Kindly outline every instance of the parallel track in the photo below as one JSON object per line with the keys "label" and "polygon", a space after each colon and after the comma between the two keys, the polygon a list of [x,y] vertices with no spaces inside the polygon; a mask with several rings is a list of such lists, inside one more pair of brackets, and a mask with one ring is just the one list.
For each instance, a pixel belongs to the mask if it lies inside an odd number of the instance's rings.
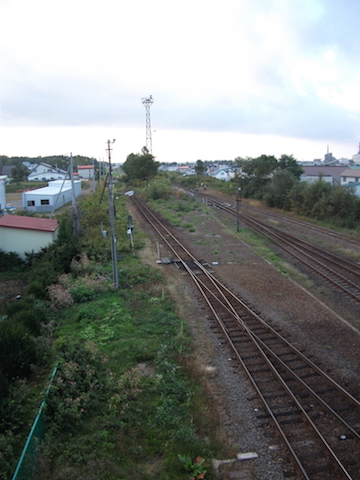
{"label": "parallel track", "polygon": [[[270,226],[242,212],[241,215],[241,221],[267,237],[274,243],[306,267],[324,279],[325,281],[360,305],[360,265],[357,263],[326,250],[272,226]],[[232,207],[228,204],[206,195],[211,205],[233,216],[237,215],[236,209]],[[196,191],[196,195],[202,198],[206,196]]]}
{"label": "parallel track", "polygon": [[294,467],[293,475],[299,475],[308,480],[340,480],[345,479],[360,480],[360,402],[318,367],[298,349],[290,343],[270,326],[252,309],[233,293],[200,262],[190,252],[163,223],[162,219],[144,204],[137,196],[132,196],[132,200],[145,219],[152,227],[169,249],[178,265],[190,275],[203,299],[212,314],[212,320],[221,335],[225,337],[235,357],[241,365],[264,406],[257,415],[276,426],[282,441],[291,455]]}

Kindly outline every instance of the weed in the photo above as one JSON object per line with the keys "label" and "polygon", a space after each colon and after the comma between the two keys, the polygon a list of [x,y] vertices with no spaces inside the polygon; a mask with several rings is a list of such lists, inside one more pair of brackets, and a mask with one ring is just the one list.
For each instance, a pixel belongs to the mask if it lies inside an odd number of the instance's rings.
{"label": "weed", "polygon": [[182,462],[184,470],[186,471],[190,480],[200,479],[204,479],[207,472],[205,461],[205,459],[201,457],[197,457],[193,462],[191,457],[184,456],[178,455],[179,460]]}

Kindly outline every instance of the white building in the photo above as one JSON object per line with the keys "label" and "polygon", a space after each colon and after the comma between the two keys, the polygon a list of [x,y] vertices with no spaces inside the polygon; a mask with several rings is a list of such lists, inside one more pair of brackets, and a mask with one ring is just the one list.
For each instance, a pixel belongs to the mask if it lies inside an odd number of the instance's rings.
{"label": "white building", "polygon": [[94,166],[92,165],[80,165],[77,167],[79,179],[80,178],[85,179],[89,179],[93,180],[94,178]]}
{"label": "white building", "polygon": [[352,183],[352,184],[359,183],[360,183],[360,168],[346,168],[341,174],[341,185],[346,185]]}
{"label": "white building", "polygon": [[[53,211],[72,201],[72,188],[71,181],[67,180],[68,181],[55,181],[49,182],[48,187],[41,188],[25,192],[22,195],[22,205],[24,210],[39,213]],[[81,181],[74,181],[75,194],[75,198],[81,195]]]}
{"label": "white building", "polygon": [[300,177],[301,181],[313,182],[317,181],[321,178],[325,182],[329,183],[332,185],[340,185],[342,172],[347,168],[344,166],[306,166],[302,165],[303,171]]}
{"label": "white building", "polygon": [[17,253],[20,257],[25,258],[25,253],[36,253],[56,240],[58,233],[58,222],[53,219],[47,219],[13,215],[5,215],[0,218],[0,249],[6,253],[13,252]]}
{"label": "white building", "polygon": [[227,166],[223,167],[220,167],[211,173],[210,172],[210,176],[214,177],[220,180],[229,181],[235,177],[235,169],[231,167]]}
{"label": "white building", "polygon": [[27,178],[28,181],[45,181],[62,180],[67,177],[67,172],[63,170],[51,166],[45,163],[39,163],[34,167],[30,173]]}

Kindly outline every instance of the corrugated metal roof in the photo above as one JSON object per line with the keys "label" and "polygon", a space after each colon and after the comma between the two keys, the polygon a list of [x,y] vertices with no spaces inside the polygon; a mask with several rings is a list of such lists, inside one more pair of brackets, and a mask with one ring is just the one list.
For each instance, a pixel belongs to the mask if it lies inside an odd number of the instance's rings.
{"label": "corrugated metal roof", "polygon": [[76,168],[79,170],[80,169],[92,169],[94,168],[93,165],[80,165]]}
{"label": "corrugated metal roof", "polygon": [[53,232],[57,230],[58,226],[57,220],[51,219],[33,217],[29,217],[16,215],[5,215],[0,218],[0,227],[16,228],[30,230],[42,231]]}

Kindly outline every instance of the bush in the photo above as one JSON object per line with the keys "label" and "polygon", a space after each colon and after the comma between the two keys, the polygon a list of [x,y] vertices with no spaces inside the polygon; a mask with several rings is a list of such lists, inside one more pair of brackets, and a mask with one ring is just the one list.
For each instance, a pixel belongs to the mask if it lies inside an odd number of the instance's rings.
{"label": "bush", "polygon": [[110,397],[109,390],[111,383],[104,364],[104,360],[92,342],[88,342],[84,345],[79,343],[64,344],[60,346],[59,353],[61,361],[48,398],[46,416],[54,430],[75,431],[80,427],[79,420],[93,416],[102,409]]}
{"label": "bush", "polygon": [[154,200],[163,199],[169,199],[171,195],[172,191],[172,186],[170,181],[166,179],[162,178],[160,179],[155,179],[149,186],[145,191],[147,198],[150,198]]}
{"label": "bush", "polygon": [[5,253],[4,251],[0,249],[0,272],[13,271],[20,271],[24,270],[26,264],[24,260],[16,253],[14,252]]}
{"label": "bush", "polygon": [[29,330],[23,323],[19,322],[3,321],[0,325],[0,364],[1,372],[4,378],[10,381],[14,378],[20,377],[24,377],[30,373],[32,364],[36,364],[39,360],[35,340],[30,334]]}
{"label": "bush", "polygon": [[21,323],[27,327],[30,333],[36,336],[40,334],[40,329],[41,323],[47,323],[47,316],[44,304],[41,302],[37,301],[30,297],[28,297],[15,302],[13,302],[8,304],[5,310],[5,314],[14,322]]}
{"label": "bush", "polygon": [[266,187],[263,199],[268,206],[288,210],[290,210],[291,204],[289,194],[292,189],[298,181],[296,177],[286,170],[280,170],[279,172],[275,173],[270,183]]}

